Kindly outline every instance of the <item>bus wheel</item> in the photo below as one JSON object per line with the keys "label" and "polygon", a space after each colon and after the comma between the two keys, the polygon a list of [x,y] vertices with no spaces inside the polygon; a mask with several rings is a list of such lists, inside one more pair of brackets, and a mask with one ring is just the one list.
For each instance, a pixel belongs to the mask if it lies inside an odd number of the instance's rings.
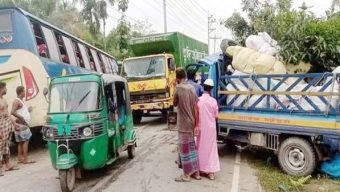
{"label": "bus wheel", "polygon": [[279,163],[281,167],[284,171],[290,175],[297,176],[303,176],[310,175],[314,170],[316,166],[316,158],[314,149],[308,141],[304,139],[296,137],[292,137],[285,140],[284,140],[279,149],[278,156]]}
{"label": "bus wheel", "polygon": [[135,144],[131,145],[130,144],[127,148],[128,153],[128,157],[131,159],[135,157]]}
{"label": "bus wheel", "polygon": [[143,111],[141,110],[136,110],[138,111],[133,111],[133,123],[136,124],[140,124],[142,119],[143,113]]}
{"label": "bus wheel", "polygon": [[59,170],[60,185],[61,187],[62,192],[71,192],[74,188],[76,176],[75,168],[72,167],[72,168],[65,170]]}

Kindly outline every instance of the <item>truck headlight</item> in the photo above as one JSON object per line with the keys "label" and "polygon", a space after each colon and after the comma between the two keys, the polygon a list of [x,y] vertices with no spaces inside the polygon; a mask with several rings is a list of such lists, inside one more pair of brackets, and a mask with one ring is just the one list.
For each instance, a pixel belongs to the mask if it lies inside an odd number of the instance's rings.
{"label": "truck headlight", "polygon": [[83,135],[86,137],[88,137],[92,135],[92,129],[89,127],[87,127],[83,129]]}

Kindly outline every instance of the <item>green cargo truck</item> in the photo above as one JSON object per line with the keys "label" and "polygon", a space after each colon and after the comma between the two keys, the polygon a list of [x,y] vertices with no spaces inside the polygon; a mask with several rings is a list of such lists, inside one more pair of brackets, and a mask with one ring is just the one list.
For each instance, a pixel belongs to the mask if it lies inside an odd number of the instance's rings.
{"label": "green cargo truck", "polygon": [[160,110],[165,114],[173,107],[173,95],[175,87],[175,72],[176,67],[184,67],[189,64],[196,62],[208,54],[208,45],[178,32],[173,32],[169,33],[151,35],[138,38],[132,39],[130,43],[132,49],[135,56],[124,60],[122,66],[121,75],[127,78],[131,97],[131,107],[133,111],[134,119],[135,123],[140,123],[144,112]]}

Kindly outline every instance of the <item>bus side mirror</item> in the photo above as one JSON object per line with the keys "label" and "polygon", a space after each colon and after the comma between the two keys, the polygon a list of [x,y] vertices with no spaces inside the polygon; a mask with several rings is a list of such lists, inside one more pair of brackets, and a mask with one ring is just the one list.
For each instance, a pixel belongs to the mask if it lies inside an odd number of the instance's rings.
{"label": "bus side mirror", "polygon": [[43,90],[43,94],[47,102],[48,102],[47,96],[49,93],[49,92],[48,88],[44,88]]}

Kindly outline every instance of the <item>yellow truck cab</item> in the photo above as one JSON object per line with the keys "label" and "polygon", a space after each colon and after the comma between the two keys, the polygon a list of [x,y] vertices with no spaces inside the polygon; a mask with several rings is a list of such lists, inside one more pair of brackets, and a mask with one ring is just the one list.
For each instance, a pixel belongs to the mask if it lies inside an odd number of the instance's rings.
{"label": "yellow truck cab", "polygon": [[130,43],[132,49],[135,56],[124,60],[122,65],[121,74],[123,76],[128,80],[128,84],[131,96],[131,106],[133,114],[134,123],[140,123],[142,119],[144,112],[156,111],[160,111],[164,114],[168,114],[169,111],[173,110],[173,96],[175,88],[175,71],[176,67],[184,67],[191,63],[195,63],[200,59],[207,55],[208,49],[207,45],[203,43],[177,32],[172,33],[158,34],[132,39]]}

